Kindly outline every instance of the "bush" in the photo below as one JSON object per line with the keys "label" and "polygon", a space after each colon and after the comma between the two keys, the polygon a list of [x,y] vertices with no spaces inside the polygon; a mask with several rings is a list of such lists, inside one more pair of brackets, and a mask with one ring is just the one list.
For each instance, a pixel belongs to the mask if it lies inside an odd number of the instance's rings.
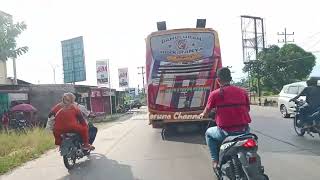
{"label": "bush", "polygon": [[265,92],[263,92],[263,96],[270,96],[274,95],[274,93],[269,91]]}

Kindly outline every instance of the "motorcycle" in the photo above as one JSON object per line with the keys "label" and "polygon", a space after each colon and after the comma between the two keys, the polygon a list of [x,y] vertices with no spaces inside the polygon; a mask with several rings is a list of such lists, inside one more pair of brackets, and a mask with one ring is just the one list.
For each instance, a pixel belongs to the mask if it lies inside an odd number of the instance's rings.
{"label": "motorcycle", "polygon": [[73,169],[76,163],[76,160],[83,158],[85,156],[89,156],[91,151],[92,150],[84,150],[82,147],[82,140],[79,134],[73,133],[68,133],[61,135],[62,137],[62,142],[60,146],[60,154],[63,158],[63,160],[65,167],[69,170]]}
{"label": "motorcycle", "polygon": [[[312,137],[314,137],[312,133],[316,133],[320,135],[320,120],[313,119],[306,121],[302,120],[301,116],[301,112],[302,108],[306,105],[306,102],[302,100],[293,100],[296,105],[295,108],[294,124],[294,129],[297,135],[300,136],[304,136],[305,133],[309,134]],[[312,117],[320,117],[320,113],[317,109],[314,113],[309,116],[309,118]]]}
{"label": "motorcycle", "polygon": [[249,133],[248,134],[244,134],[236,136],[228,136],[221,144],[219,151],[219,161],[217,169],[216,168],[215,173],[219,180],[269,180],[268,176],[264,172],[264,168],[261,164],[261,160],[259,155],[257,153],[258,148],[257,143],[258,138],[255,134]]}
{"label": "motorcycle", "polygon": [[119,105],[117,108],[117,112],[120,113],[125,113],[129,111],[130,110],[130,106],[126,104],[122,105]]}
{"label": "motorcycle", "polygon": [[25,134],[27,133],[27,129],[31,127],[30,126],[28,122],[26,121],[28,120],[22,119],[18,119],[20,120],[14,119],[11,122],[11,128],[15,130],[16,133],[21,133]]}

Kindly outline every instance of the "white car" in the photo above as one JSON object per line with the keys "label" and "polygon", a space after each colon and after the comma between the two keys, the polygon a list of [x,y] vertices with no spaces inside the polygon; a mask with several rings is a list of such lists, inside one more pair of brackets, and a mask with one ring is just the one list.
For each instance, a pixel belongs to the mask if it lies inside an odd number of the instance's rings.
{"label": "white car", "polygon": [[[281,113],[284,118],[287,118],[291,116],[291,114],[294,114],[295,107],[295,103],[293,102],[289,102],[289,100],[295,97],[307,86],[306,82],[296,82],[298,83],[294,83],[283,86],[283,87],[279,95],[278,102],[278,107]],[[300,97],[299,99],[305,100],[305,97]]]}

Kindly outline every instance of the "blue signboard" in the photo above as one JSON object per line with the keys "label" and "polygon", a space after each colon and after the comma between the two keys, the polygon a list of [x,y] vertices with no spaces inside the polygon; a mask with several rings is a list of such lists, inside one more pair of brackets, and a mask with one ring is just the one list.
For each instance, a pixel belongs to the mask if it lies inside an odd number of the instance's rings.
{"label": "blue signboard", "polygon": [[130,98],[133,99],[136,97],[136,89],[134,88],[126,88],[126,90],[129,94]]}
{"label": "blue signboard", "polygon": [[62,47],[63,66],[64,78],[64,83],[72,83],[86,80],[86,76],[85,59],[84,52],[83,37],[81,36],[79,37],[78,37],[62,41],[61,43]]}

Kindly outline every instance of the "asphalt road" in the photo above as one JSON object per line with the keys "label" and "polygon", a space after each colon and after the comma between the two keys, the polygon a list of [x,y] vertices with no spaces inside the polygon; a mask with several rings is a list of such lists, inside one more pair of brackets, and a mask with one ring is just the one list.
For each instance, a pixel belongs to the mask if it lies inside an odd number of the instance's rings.
{"label": "asphalt road", "polygon": [[[161,138],[161,130],[157,129],[153,129],[148,125],[147,116],[145,109],[134,113],[133,117],[124,121],[119,121],[99,127],[99,132],[95,143],[96,149],[89,159],[82,159],[74,170],[68,172],[65,168],[57,150],[51,150],[40,158],[25,164],[25,165],[5,175],[0,177],[1,180],[18,180],[25,179],[40,180],[44,179],[49,180],[84,180],[88,179],[93,180],[205,180],[214,180],[215,178],[211,170],[209,154],[203,138],[199,133],[186,133],[176,134],[170,137],[165,142]],[[292,119],[283,119],[276,108],[262,107],[252,107],[252,116],[253,122],[251,126],[253,132],[259,136],[259,153],[262,158],[262,162],[270,179],[289,180],[313,180],[320,179],[320,136],[313,138],[306,135],[303,137],[297,137],[292,127]]]}

